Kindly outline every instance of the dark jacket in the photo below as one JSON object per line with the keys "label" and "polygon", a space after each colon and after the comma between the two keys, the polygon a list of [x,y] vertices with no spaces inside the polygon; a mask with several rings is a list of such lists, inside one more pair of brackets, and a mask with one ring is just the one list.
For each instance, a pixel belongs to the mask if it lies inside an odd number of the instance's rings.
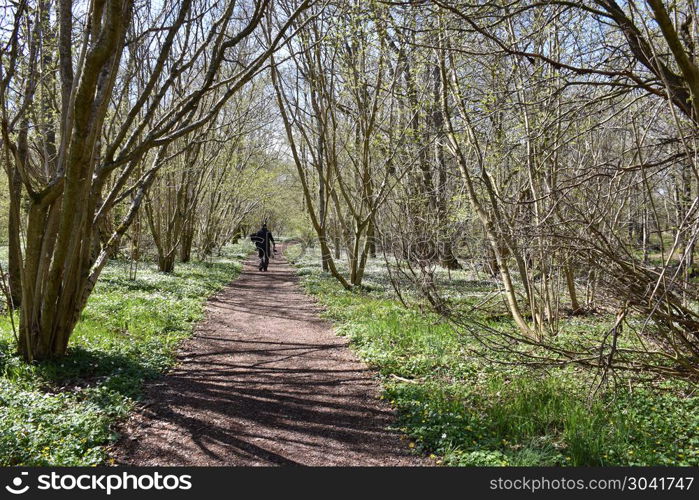
{"label": "dark jacket", "polygon": [[266,228],[262,228],[257,232],[251,235],[251,239],[255,245],[258,250],[263,250],[270,254],[271,251],[271,246],[275,244],[275,242],[271,232]]}

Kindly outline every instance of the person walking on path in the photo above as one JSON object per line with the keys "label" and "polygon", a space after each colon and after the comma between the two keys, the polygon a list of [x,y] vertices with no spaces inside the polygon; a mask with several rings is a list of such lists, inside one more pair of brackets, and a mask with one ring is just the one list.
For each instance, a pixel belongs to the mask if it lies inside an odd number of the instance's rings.
{"label": "person walking on path", "polygon": [[266,223],[263,223],[262,228],[257,232],[251,235],[251,240],[254,242],[257,249],[260,260],[258,268],[261,271],[267,271],[270,257],[272,251],[276,252],[276,244],[271,232],[268,229]]}

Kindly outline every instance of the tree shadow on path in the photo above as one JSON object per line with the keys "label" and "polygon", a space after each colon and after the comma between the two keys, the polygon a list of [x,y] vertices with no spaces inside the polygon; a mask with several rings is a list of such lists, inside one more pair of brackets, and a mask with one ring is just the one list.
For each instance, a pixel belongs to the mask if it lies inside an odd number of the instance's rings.
{"label": "tree shadow on path", "polygon": [[124,436],[113,452],[119,463],[138,465],[424,465],[422,459],[412,455],[405,441],[390,427],[394,420],[392,410],[379,398],[380,388],[373,374],[347,347],[347,340],[336,335],[328,324],[319,318],[317,305],[302,292],[291,269],[285,263],[275,262],[268,273],[255,272],[251,259],[240,278],[209,302],[206,319],[199,327],[194,337],[184,344],[177,367],[147,387],[145,407],[124,426]]}

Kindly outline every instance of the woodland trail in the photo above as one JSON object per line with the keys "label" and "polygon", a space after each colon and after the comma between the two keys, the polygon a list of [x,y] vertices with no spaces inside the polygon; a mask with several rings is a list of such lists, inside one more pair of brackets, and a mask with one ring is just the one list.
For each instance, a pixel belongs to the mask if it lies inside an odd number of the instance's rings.
{"label": "woodland trail", "polygon": [[347,339],[337,336],[329,324],[319,318],[319,307],[301,290],[294,272],[283,258],[272,260],[268,272],[257,272],[256,258],[250,257],[239,278],[208,301],[205,319],[197,328],[193,337],[182,345],[177,364],[168,374],[147,384],[143,406],[122,428],[123,437],[111,453],[119,464],[144,466],[165,465],[226,465],[393,466],[426,465],[426,461],[412,454],[405,440],[387,428],[395,418],[389,406],[379,399],[379,386],[371,371],[349,349]]}

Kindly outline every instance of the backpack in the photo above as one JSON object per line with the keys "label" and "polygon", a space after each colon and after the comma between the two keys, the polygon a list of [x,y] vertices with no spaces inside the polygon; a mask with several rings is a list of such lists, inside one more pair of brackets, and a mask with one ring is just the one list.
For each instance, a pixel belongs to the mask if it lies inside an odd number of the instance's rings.
{"label": "backpack", "polygon": [[260,234],[259,230],[258,232],[254,233],[250,236],[251,241],[257,246],[255,247],[262,247],[264,244],[264,237]]}

